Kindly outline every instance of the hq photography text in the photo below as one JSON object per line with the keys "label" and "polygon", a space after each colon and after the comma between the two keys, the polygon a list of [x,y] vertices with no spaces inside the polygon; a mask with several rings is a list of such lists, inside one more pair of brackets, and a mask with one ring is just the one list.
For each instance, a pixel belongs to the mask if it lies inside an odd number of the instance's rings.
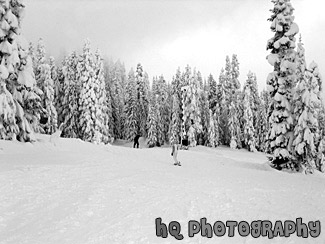
{"label": "hq photography text", "polygon": [[[222,237],[226,236],[231,237],[238,235],[242,237],[246,237],[250,235],[254,238],[264,237],[269,239],[278,238],[288,238],[295,234],[299,237],[304,238],[316,238],[320,236],[321,232],[321,223],[319,220],[306,223],[303,222],[302,218],[296,218],[296,221],[290,220],[282,221],[278,220],[273,223],[268,220],[257,220],[250,223],[243,221],[226,221],[226,224],[222,221],[217,221],[212,224],[208,223],[206,218],[201,218],[200,221],[190,220],[187,225],[188,235],[191,238],[197,235],[208,238],[217,237]],[[167,224],[163,223],[161,218],[155,218],[156,236],[167,239],[169,235],[178,240],[184,239],[184,237],[180,223],[176,221],[172,221]]]}

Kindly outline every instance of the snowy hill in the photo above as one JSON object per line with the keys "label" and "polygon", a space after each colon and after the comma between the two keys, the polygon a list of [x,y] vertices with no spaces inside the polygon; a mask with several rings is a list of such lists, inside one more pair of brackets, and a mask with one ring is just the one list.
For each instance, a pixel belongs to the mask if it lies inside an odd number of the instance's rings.
{"label": "snowy hill", "polygon": [[[29,243],[34,244],[61,243],[77,244],[90,243],[267,243],[325,243],[325,236],[322,232],[318,238],[303,239],[294,233],[289,238],[277,237],[270,240],[266,237],[254,238],[250,235],[242,238],[235,230],[235,236],[231,238],[226,235],[222,237],[214,236],[210,239],[197,234],[191,239],[188,235],[188,222],[206,217],[211,226],[217,221],[240,221],[269,220],[273,223],[277,220],[292,220],[301,217],[304,223],[317,220],[325,224],[325,178],[320,174],[310,176],[280,172],[272,169],[267,165],[265,156],[260,153],[250,153],[244,150],[234,150],[224,147],[213,149],[200,146],[189,150],[179,152],[179,159],[182,163],[182,167],[172,166],[171,148],[135,149],[131,148],[131,144],[119,143],[125,146],[99,146],[72,139],[60,139],[50,142],[48,136],[39,136],[39,142],[22,144],[18,142],[0,141],[0,243]],[[178,242],[171,234],[165,239],[156,236],[155,219],[160,217],[165,225],[172,221],[179,221],[184,239]]]}

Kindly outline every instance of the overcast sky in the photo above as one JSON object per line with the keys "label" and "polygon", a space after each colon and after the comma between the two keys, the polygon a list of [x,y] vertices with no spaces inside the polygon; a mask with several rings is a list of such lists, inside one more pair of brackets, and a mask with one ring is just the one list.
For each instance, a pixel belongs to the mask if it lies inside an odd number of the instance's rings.
{"label": "overcast sky", "polygon": [[[240,65],[240,80],[242,84],[246,80],[249,69],[257,74],[259,89],[265,88],[267,74],[273,70],[266,60],[266,41],[274,36],[269,27],[271,23],[266,20],[270,15],[269,11],[273,6],[270,0],[114,0],[27,0],[26,5],[26,13],[22,24],[23,28],[23,33],[28,41],[36,42],[42,36],[47,50],[47,54],[59,57],[74,50],[80,50],[86,38],[90,39],[93,49],[99,48],[104,55],[120,60],[125,63],[127,71],[140,62],[150,78],[163,74],[169,82],[179,66],[183,70],[188,63],[191,67],[196,67],[206,78],[211,72],[217,81],[221,69],[225,64],[225,55],[237,54]],[[325,79],[325,27],[324,0],[290,0],[295,10],[296,23],[299,25],[306,51],[306,57],[308,65],[313,59],[318,64]]]}

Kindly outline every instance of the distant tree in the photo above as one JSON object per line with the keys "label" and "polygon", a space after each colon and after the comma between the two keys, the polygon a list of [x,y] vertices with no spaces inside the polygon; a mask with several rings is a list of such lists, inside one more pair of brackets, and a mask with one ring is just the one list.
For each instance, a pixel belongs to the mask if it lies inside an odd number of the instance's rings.
{"label": "distant tree", "polygon": [[183,115],[183,127],[188,138],[190,146],[197,146],[196,135],[202,131],[202,127],[199,108],[199,100],[200,92],[198,80],[196,71],[194,70],[193,74],[189,82],[189,85],[182,87],[183,97],[182,103],[183,107],[182,109]]}
{"label": "distant tree", "polygon": [[238,79],[240,73],[239,72],[239,64],[238,59],[236,54],[234,54],[232,55],[231,68],[231,81],[232,85],[230,86],[233,88],[231,89],[236,91],[240,89],[240,83]]}
{"label": "distant tree", "polygon": [[98,142],[106,144],[112,141],[112,133],[113,121],[111,120],[112,114],[112,107],[105,86],[104,69],[103,59],[101,57],[100,51],[97,49],[94,55],[94,71],[95,75],[94,79],[97,84],[97,89],[95,90],[97,103],[96,110],[96,126],[95,124],[97,138],[94,139]]}
{"label": "distant tree", "polygon": [[[59,114],[63,121],[62,136],[70,138],[78,138],[80,134],[80,127],[78,123],[80,119],[79,102],[80,97],[81,85],[79,78],[79,75],[77,71],[78,62],[78,58],[76,52],[72,52],[66,60],[62,69],[62,72],[65,78],[61,80],[61,85],[64,92],[64,97],[61,102],[62,106],[59,110]],[[58,120],[61,121],[61,119]]]}
{"label": "distant tree", "polygon": [[94,142],[99,143],[99,138],[97,124],[98,117],[96,111],[98,104],[98,99],[97,92],[99,88],[95,75],[94,57],[90,49],[90,41],[86,40],[83,51],[77,66],[77,71],[78,79],[81,85],[79,103],[79,108],[80,118],[79,123],[80,133],[79,135],[82,140],[90,142]]}
{"label": "distant tree", "polygon": [[241,134],[239,116],[239,109],[238,100],[240,96],[240,84],[238,80],[239,74],[239,64],[236,55],[233,55],[231,63],[229,56],[226,56],[226,61],[224,81],[224,85],[225,101],[228,105],[223,108],[225,114],[224,118],[226,123],[225,130],[225,143],[229,145],[232,148],[241,148]]}
{"label": "distant tree", "polygon": [[256,140],[255,135],[256,135],[254,126],[253,125],[253,114],[250,102],[251,95],[250,93],[250,89],[246,89],[245,91],[244,102],[244,134],[245,144],[248,150],[254,152],[256,151]]}
{"label": "distant tree", "polygon": [[256,149],[262,152],[265,152],[266,148],[266,147],[265,143],[268,129],[267,128],[267,105],[264,103],[266,103],[263,97],[264,94],[269,94],[265,91],[263,91],[260,96],[260,101],[258,109],[257,107],[257,111],[256,130]]}
{"label": "distant tree", "polygon": [[238,116],[238,112],[235,101],[231,101],[229,107],[228,122],[230,137],[230,144],[229,144],[231,148],[235,149],[239,147],[240,135],[240,126]]}
{"label": "distant tree", "polygon": [[[247,89],[248,90],[249,90],[250,97],[249,100],[249,104],[251,108],[253,116],[252,121],[253,127],[256,128],[258,127],[257,119],[259,111],[260,103],[261,103],[260,98],[258,92],[257,80],[256,76],[253,72],[249,71],[247,75],[247,79],[244,85],[243,90],[244,95]],[[257,137],[256,133],[255,136],[256,137]]]}
{"label": "distant tree", "polygon": [[177,94],[174,94],[173,96],[172,115],[170,125],[170,143],[172,144],[176,143],[180,143],[179,139],[181,136],[181,116],[180,118],[181,110],[179,104],[180,102],[178,97]]}
{"label": "distant tree", "polygon": [[229,129],[228,126],[228,109],[229,103],[227,102],[226,95],[227,94],[226,89],[226,79],[223,67],[219,76],[219,82],[217,86],[217,104],[219,104],[219,112],[217,115],[219,118],[219,127],[220,143],[226,145],[227,143],[227,134]]}
{"label": "distant tree", "polygon": [[160,120],[159,111],[157,105],[157,101],[158,95],[151,94],[151,98],[149,104],[149,111],[147,124],[148,128],[148,134],[147,143],[150,148],[159,145],[159,134],[161,134],[161,132],[159,126],[159,118]]}
{"label": "distant tree", "polygon": [[148,98],[149,82],[147,74],[143,71],[143,66],[139,63],[136,70],[135,75],[135,82],[137,94],[136,98],[137,104],[137,126],[139,130],[137,133],[141,133],[142,136],[146,137],[147,132],[146,129],[146,125],[148,113]]}
{"label": "distant tree", "polygon": [[[41,37],[38,41],[37,46],[35,51],[34,62],[33,67],[37,83],[37,85],[43,92],[44,90],[44,77],[42,77],[41,73],[41,69],[42,65],[46,63],[46,54],[44,41]],[[44,100],[43,96],[42,99],[43,100]]]}
{"label": "distant tree", "polygon": [[47,121],[43,126],[44,132],[47,134],[52,134],[56,131],[58,126],[57,121],[57,113],[56,109],[54,105],[54,84],[53,80],[51,76],[51,69],[50,65],[46,64],[43,64],[40,68],[40,78],[41,76],[43,81],[44,79],[43,87],[44,91],[43,102],[44,102],[43,107],[45,108]]}
{"label": "distant tree", "polygon": [[171,94],[172,102],[171,113],[171,117],[169,129],[169,135],[170,139],[169,140],[171,144],[175,143],[179,143],[182,133],[182,98],[181,85],[182,87],[181,78],[181,73],[180,68],[178,68],[175,75],[172,80],[171,87]]}
{"label": "distant tree", "polygon": [[215,112],[215,108],[217,103],[217,84],[212,75],[211,73],[208,77],[208,95],[209,109],[213,110],[211,111],[214,112]]}
{"label": "distant tree", "polygon": [[135,136],[139,133],[138,120],[138,111],[137,96],[137,92],[135,80],[135,75],[133,69],[131,69],[128,75],[125,94],[125,105],[124,109],[125,109],[126,120],[125,124],[126,132],[126,139],[131,140],[133,140]]}
{"label": "distant tree", "polygon": [[110,61],[105,62],[105,81],[107,86],[108,94],[110,98],[112,106],[112,115],[113,121],[112,128],[114,137],[118,138],[122,138],[125,136],[123,131],[125,131],[124,126],[125,128],[125,116],[124,111],[125,99],[125,95],[126,77],[124,64],[119,61],[116,62]]}
{"label": "distant tree", "polygon": [[[206,145],[206,144],[208,141],[208,131],[210,120],[209,115],[209,111],[208,92],[208,86],[205,81],[202,85],[200,81],[199,83],[201,84],[200,87],[201,93],[200,91],[199,99],[199,103],[200,115],[201,119],[202,131],[197,135],[199,136],[198,139],[197,139],[200,145]],[[201,79],[203,78],[199,78],[199,82]]]}
{"label": "distant tree", "polygon": [[296,60],[297,58],[296,64],[297,62],[296,77],[297,77],[295,82],[293,85],[294,89],[295,88],[297,84],[301,81],[305,79],[306,64],[305,57],[305,49],[304,49],[301,37],[301,34],[299,40],[297,47],[297,53]]}
{"label": "distant tree", "polygon": [[167,85],[165,80],[163,76],[160,76],[158,80],[156,80],[156,87],[154,92],[153,90],[153,95],[156,97],[158,113],[159,118],[158,125],[161,127],[159,131],[161,132],[158,137],[159,139],[158,143],[159,145],[163,145],[164,143],[169,141],[168,136],[169,127],[170,119],[170,109],[168,103],[168,94]]}
{"label": "distant tree", "polygon": [[211,108],[209,111],[209,120],[208,137],[208,146],[213,147],[217,147],[219,144],[219,133],[218,128],[219,130],[218,123],[218,116],[217,118],[216,114],[217,113],[213,114]]}
{"label": "distant tree", "polygon": [[57,78],[55,84],[55,102],[54,100],[55,105],[58,115],[58,125],[60,126],[64,121],[63,113],[64,107],[64,103],[65,95],[67,91],[64,90],[65,82],[65,77],[64,73],[63,68],[66,67],[66,57],[62,62],[62,64],[58,67],[57,68]]}

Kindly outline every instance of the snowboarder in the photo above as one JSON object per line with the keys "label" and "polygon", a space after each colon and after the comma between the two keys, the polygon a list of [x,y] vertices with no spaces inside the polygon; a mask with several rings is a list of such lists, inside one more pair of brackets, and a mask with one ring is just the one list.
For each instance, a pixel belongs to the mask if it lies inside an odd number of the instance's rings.
{"label": "snowboarder", "polygon": [[188,137],[186,136],[184,136],[183,140],[182,138],[181,149],[186,150],[188,150]]}
{"label": "snowboarder", "polygon": [[138,149],[139,147],[139,141],[140,135],[136,135],[134,139],[134,143],[133,147],[134,149],[136,145]]}
{"label": "snowboarder", "polygon": [[172,150],[171,157],[172,155],[175,163],[173,164],[176,165],[181,166],[181,165],[180,161],[177,160],[177,156],[179,148],[179,145],[176,143],[175,142],[172,146]]}

